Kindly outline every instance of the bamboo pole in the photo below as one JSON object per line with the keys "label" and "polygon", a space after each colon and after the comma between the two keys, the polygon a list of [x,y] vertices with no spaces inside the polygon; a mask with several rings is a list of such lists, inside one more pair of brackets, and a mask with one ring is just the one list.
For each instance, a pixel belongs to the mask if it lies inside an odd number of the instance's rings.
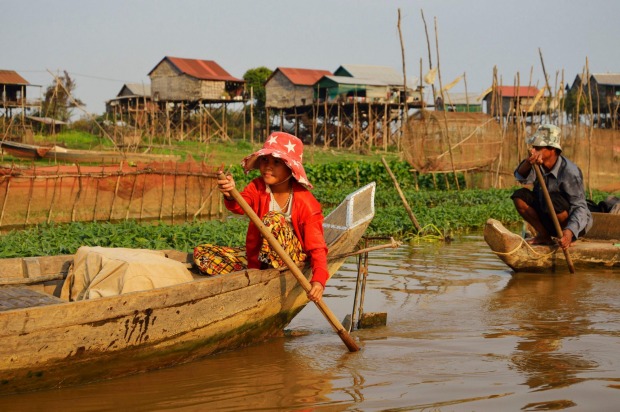
{"label": "bamboo pole", "polygon": [[253,87],[251,87],[250,90],[250,133],[251,143],[254,144],[254,100]]}
{"label": "bamboo pole", "polygon": [[588,80],[588,91],[589,111],[590,117],[588,130],[587,137],[588,142],[587,173],[588,190],[590,199],[593,197],[591,181],[591,152],[592,152],[591,148],[592,144],[591,139],[593,132],[593,122],[592,89],[592,85],[590,81],[588,58],[586,56],[586,69]]}
{"label": "bamboo pole", "polygon": [[404,193],[403,193],[397,180],[384,157],[382,157],[381,160],[391,178],[396,189],[410,218],[416,229],[417,233],[420,233],[422,229],[415,216],[405,197]]}
{"label": "bamboo pole", "polygon": [[165,195],[165,177],[163,174],[162,176],[161,194],[160,201],[159,220],[162,220],[163,214],[163,206]]}
{"label": "bamboo pole", "polygon": [[12,173],[14,169],[14,164],[12,164],[11,171],[11,173],[7,179],[7,186],[4,197],[3,201],[2,210],[0,213],[0,227],[2,226],[3,218],[4,220],[5,210],[9,194],[10,185],[12,178],[11,180]]}
{"label": "bamboo pole", "polygon": [[26,227],[28,225],[31,208],[33,194],[34,192],[34,182],[36,178],[36,166],[33,161],[33,176],[30,180],[30,184],[28,198],[28,202],[26,216],[25,223]]}
{"label": "bamboo pole", "polygon": [[78,172],[77,182],[78,184],[78,190],[76,194],[76,198],[74,200],[71,215],[71,221],[73,222],[75,221],[75,217],[77,206],[79,203],[82,191],[82,179],[80,165],[79,163],[76,163],[76,165]]}
{"label": "bamboo pole", "polygon": [[141,197],[140,198],[140,204],[139,221],[142,222],[144,209],[144,201],[146,190],[146,183],[147,175],[142,175],[143,180]]}
{"label": "bamboo pole", "polygon": [[[188,213],[189,205],[188,203],[189,199],[189,176],[185,174],[185,188],[184,192],[185,202],[185,214],[184,212],[185,217],[185,221],[188,221],[189,211]],[[176,176],[175,179],[177,178]]]}
{"label": "bamboo pole", "polygon": [[[106,136],[112,143],[115,149],[120,152],[119,148],[114,140],[96,120],[94,116],[83,108],[83,106],[76,101],[73,97],[71,93],[60,81],[58,77],[51,72],[52,71],[47,70],[49,74],[53,76],[56,81],[56,88],[59,85],[64,89],[67,94],[67,96],[75,106],[85,113],[98,127],[104,136]],[[55,127],[52,128],[55,130]]]}
{"label": "bamboo pole", "polygon": [[138,177],[138,175],[134,175],[134,178],[131,191],[129,200],[127,205],[125,217],[125,220],[129,220],[129,215],[131,206],[132,206],[135,189]]}
{"label": "bamboo pole", "polygon": [[173,181],[173,193],[171,201],[172,201],[171,210],[171,223],[174,224],[175,210],[175,203],[177,188],[177,178],[176,178],[178,171],[178,163],[175,163],[175,171]]}
{"label": "bamboo pole", "polygon": [[384,106],[384,112],[382,125],[383,141],[383,151],[387,153],[388,145],[388,120],[389,122],[388,115],[389,117],[388,110],[388,104],[387,100]]}
{"label": "bamboo pole", "polygon": [[[429,70],[433,69],[431,48],[429,36],[427,24],[424,15],[423,10],[421,10],[421,16],[424,26],[425,33],[427,45],[428,56]],[[433,102],[435,102],[437,97],[434,85],[432,82],[431,86],[433,97]]]}
{"label": "bamboo pole", "polygon": [[[404,97],[404,102],[398,102],[404,106],[403,115],[403,120],[405,127],[405,131],[408,131],[409,124],[408,123],[408,111],[407,94],[408,90],[407,86],[406,67],[404,44],[401,27],[401,12],[399,7],[398,12],[398,21],[397,26],[399,35],[401,50],[402,69],[403,75],[403,85],[404,89],[403,93]],[[402,137],[401,135],[397,142],[397,150],[401,151]]]}
{"label": "bamboo pole", "polygon": [[[98,178],[94,181],[96,181],[95,190],[95,201],[93,207],[93,222],[97,221],[97,211],[98,207],[100,190],[99,189],[101,178]],[[101,166],[102,170],[101,174],[103,177],[104,173],[105,169],[104,170],[104,165]]]}
{"label": "bamboo pole", "polygon": [[[450,158],[451,165],[453,172],[456,186],[457,190],[460,190],[458,179],[454,163],[454,156],[453,156],[451,139],[447,117],[447,114],[445,110],[443,110],[443,114],[446,133],[445,135],[447,139],[448,143]],[[442,81],[439,56],[440,56],[439,50],[438,35],[437,24],[437,20],[435,17],[435,36],[436,44],[437,66],[438,80],[439,78],[440,93],[443,101],[445,102],[443,91]]]}
{"label": "bamboo pole", "polygon": [[123,162],[121,161],[119,164],[119,169],[118,174],[115,185],[115,189],[114,191],[110,209],[109,216],[108,220],[112,220],[113,215],[113,211],[116,201],[118,194],[118,190],[119,190],[122,173]]}
{"label": "bamboo pole", "polygon": [[[563,234],[551,199],[544,179],[539,164],[533,164],[532,167],[534,168],[537,178],[542,190],[549,214],[551,217],[558,237],[562,238]],[[570,273],[575,273],[574,266],[571,257],[567,248],[566,249],[562,248]]]}
{"label": "bamboo pole", "polygon": [[[58,179],[60,178],[61,183],[62,181],[62,177],[57,176],[54,182],[53,192],[52,193],[52,197],[49,208],[48,213],[47,223],[48,225],[51,221],[52,214],[56,196],[56,191],[58,184]],[[59,165],[58,168],[59,170]]]}

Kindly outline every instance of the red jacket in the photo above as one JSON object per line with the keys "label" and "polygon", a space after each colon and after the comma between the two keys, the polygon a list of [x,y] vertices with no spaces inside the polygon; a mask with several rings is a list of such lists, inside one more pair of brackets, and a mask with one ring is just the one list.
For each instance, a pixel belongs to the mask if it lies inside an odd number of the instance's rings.
{"label": "red jacket", "polygon": [[[292,225],[295,233],[299,240],[305,253],[310,257],[313,276],[311,280],[319,282],[324,286],[329,276],[327,268],[327,247],[324,239],[323,226],[323,216],[321,206],[311,192],[294,180],[293,185],[293,208],[291,214]],[[270,195],[266,190],[266,185],[263,179],[259,177],[251,181],[240,194],[261,219],[268,213],[270,204]],[[250,221],[246,237],[246,255],[249,268],[261,268],[261,263],[258,258],[262,242],[262,236],[257,226]],[[225,206],[232,212],[238,214],[244,214],[243,209],[233,200],[225,200]]]}

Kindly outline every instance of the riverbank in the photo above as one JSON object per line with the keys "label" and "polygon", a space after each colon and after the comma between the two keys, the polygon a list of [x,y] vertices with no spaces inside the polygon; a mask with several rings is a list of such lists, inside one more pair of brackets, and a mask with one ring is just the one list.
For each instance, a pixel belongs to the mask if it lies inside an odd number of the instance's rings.
{"label": "riverbank", "polygon": [[[100,222],[79,222],[63,224],[43,224],[23,230],[13,230],[0,237],[0,258],[68,254],[73,254],[82,245],[92,246],[160,249],[173,249],[191,252],[196,245],[204,243],[232,246],[244,245],[247,219],[229,215],[222,220],[198,221],[174,225],[160,222],[144,224],[131,219],[120,223]],[[482,229],[487,218],[492,217],[516,229],[521,222],[510,199],[511,189],[423,190],[405,187],[403,192],[422,230],[418,232],[405,209],[399,195],[388,180],[378,181],[375,203],[377,213],[365,235],[372,237],[393,237],[404,242],[434,241]],[[316,187],[313,192],[322,204],[326,215],[350,192],[350,183],[333,184],[315,181]],[[598,198],[603,199],[606,194],[599,192]]]}

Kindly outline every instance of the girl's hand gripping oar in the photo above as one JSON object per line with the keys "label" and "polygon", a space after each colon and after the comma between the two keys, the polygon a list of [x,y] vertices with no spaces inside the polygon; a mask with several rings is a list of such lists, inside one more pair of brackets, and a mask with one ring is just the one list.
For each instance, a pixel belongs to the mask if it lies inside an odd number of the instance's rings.
{"label": "girl's hand gripping oar", "polygon": [[[547,206],[548,211],[552,218],[558,237],[562,238],[563,234],[552,202],[545,182],[538,164],[531,164],[536,173],[537,179],[539,181]],[[568,250],[568,249],[562,248],[570,273],[574,274],[575,272],[574,266]]]}
{"label": "girl's hand gripping oar", "polygon": [[[307,293],[312,287],[297,265],[293,261],[270,231],[256,214],[237,190],[234,188],[228,192],[241,207],[251,220],[258,228],[262,235],[285,263],[293,275]],[[350,352],[354,352],[360,349],[346,330],[323,301],[323,299],[315,302],[316,305],[330,323]],[[224,175],[221,171],[217,177],[223,179]]]}

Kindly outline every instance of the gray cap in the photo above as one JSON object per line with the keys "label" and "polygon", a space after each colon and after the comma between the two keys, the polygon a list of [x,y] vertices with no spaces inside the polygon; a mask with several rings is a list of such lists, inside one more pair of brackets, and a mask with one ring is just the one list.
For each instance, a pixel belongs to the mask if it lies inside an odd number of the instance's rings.
{"label": "gray cap", "polygon": [[527,144],[532,146],[547,147],[553,147],[562,150],[560,143],[560,139],[561,129],[555,125],[549,124],[541,124],[538,128],[534,134],[527,139]]}

